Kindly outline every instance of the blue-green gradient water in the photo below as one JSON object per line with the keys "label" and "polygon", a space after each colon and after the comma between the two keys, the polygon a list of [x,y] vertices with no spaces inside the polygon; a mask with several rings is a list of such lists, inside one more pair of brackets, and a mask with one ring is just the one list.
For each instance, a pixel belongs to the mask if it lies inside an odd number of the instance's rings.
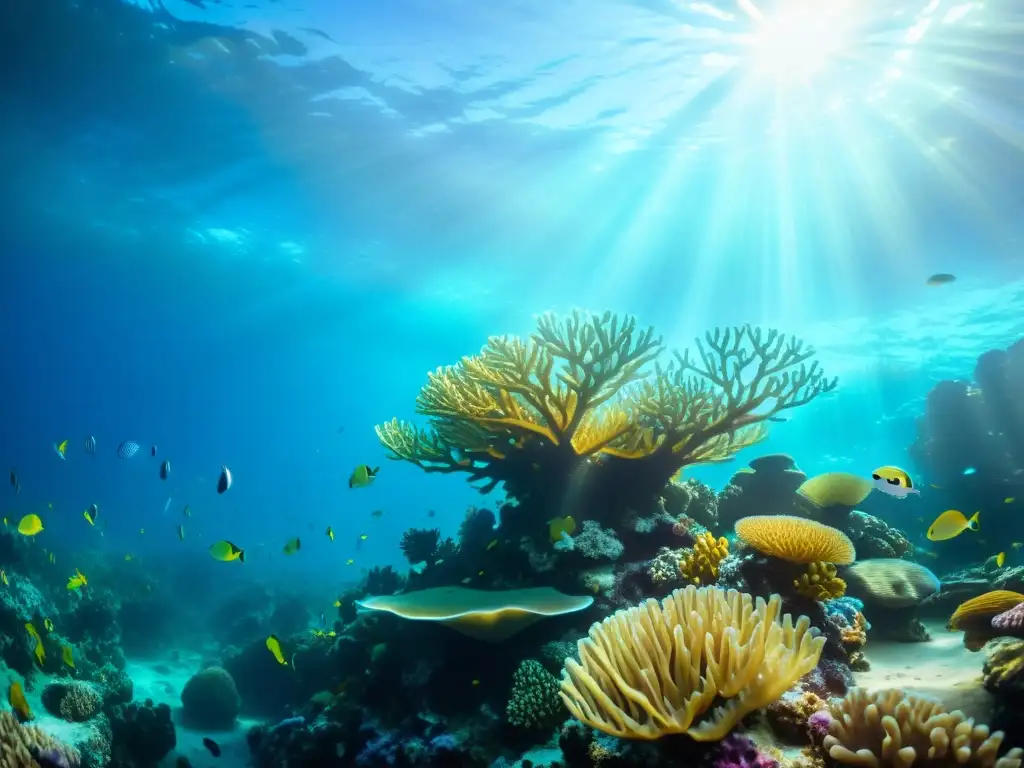
{"label": "blue-green gradient water", "polygon": [[[403,562],[396,544],[403,529],[431,519],[449,535],[479,495],[458,476],[431,475],[385,458],[372,426],[393,416],[410,419],[427,372],[477,351],[490,334],[529,333],[536,313],[581,308],[634,314],[680,349],[709,328],[750,322],[797,334],[812,344],[840,388],[773,426],[769,441],[736,463],[686,470],[718,488],[755,453],[788,452],[808,474],[834,469],[863,473],[880,464],[905,464],[927,391],[943,378],[970,378],[978,355],[1024,335],[1024,261],[1021,254],[1024,163],[1024,8],[1013,2],[827,4],[626,1],[473,3],[454,0],[183,2],[33,0],[0,8],[0,354],[4,360],[0,460],[18,468],[24,491],[4,508],[40,511],[72,532],[50,541],[64,563],[84,548],[107,558],[132,554],[165,579],[181,579],[183,600],[217,580],[305,581],[330,592],[372,564]],[[227,572],[206,556],[206,544],[221,538],[244,541],[255,568]],[[359,463],[383,466],[374,486],[350,492],[347,477]],[[107,528],[79,526],[82,508],[99,501]],[[144,446],[139,460],[119,461],[115,446],[130,438]],[[213,493],[222,464],[235,474],[231,494]],[[280,556],[283,541],[303,537],[302,557]],[[929,288],[932,273],[954,273],[956,283]],[[67,461],[58,460],[52,445],[70,439]],[[88,434],[98,439],[95,458],[81,449]],[[165,482],[156,473],[165,457],[174,469]]]}

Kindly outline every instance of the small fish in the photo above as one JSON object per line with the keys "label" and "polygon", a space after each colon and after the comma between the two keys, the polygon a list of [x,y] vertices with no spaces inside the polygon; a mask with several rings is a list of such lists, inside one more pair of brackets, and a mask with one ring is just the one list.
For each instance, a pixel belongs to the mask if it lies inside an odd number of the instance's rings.
{"label": "small fish", "polygon": [[336,599],[333,604],[334,607],[339,608],[343,605],[342,601],[340,599]]}
{"label": "small fish", "polygon": [[74,574],[69,579],[67,586],[67,590],[77,590],[84,586],[88,586],[88,581],[85,575],[80,570],[76,568]]}
{"label": "small fish", "polygon": [[998,553],[995,557],[995,563],[997,568],[1002,568],[1005,563],[1006,558],[1006,554],[1004,551]]}
{"label": "small fish", "polygon": [[979,530],[980,524],[979,518],[980,512],[976,512],[969,520],[962,512],[956,510],[947,510],[939,515],[929,528],[926,535],[930,541],[942,541],[954,538],[967,530],[975,531]]}
{"label": "small fish", "polygon": [[145,533],[145,529],[141,527],[139,531],[140,535]]}
{"label": "small fish", "polygon": [[435,511],[431,509],[432,510],[428,510],[427,517],[429,518],[433,518],[437,515]]}
{"label": "small fish", "polygon": [[28,704],[21,684],[17,681],[12,681],[9,687],[8,698],[9,703],[19,722],[24,723],[35,718]]}
{"label": "small fish", "polygon": [[98,505],[93,503],[90,507],[83,512],[83,516],[91,526],[94,526],[98,515]]}
{"label": "small fish", "polygon": [[84,447],[85,453],[95,456],[97,444],[95,436],[87,436],[84,441]]}
{"label": "small fish", "polygon": [[265,643],[267,647],[279,664],[286,666],[289,665],[283,654],[281,644],[276,635],[271,634],[267,639]]}
{"label": "small fish", "polygon": [[163,509],[163,513],[166,514],[168,511],[173,499],[173,497],[169,497],[166,501]]}
{"label": "small fish", "polygon": [[221,748],[216,742],[208,737],[204,737],[202,740],[203,744],[214,757],[219,757],[221,754]]}
{"label": "small fish", "polygon": [[948,273],[936,273],[928,277],[925,282],[927,286],[934,287],[953,283],[957,279],[955,275]]}
{"label": "small fish", "polygon": [[54,625],[52,621],[48,618],[44,618],[43,624],[45,629],[49,632],[54,631]]}
{"label": "small fish", "polygon": [[1004,499],[1004,503],[1007,504],[1011,504],[1015,501],[1015,497],[1008,497]]}
{"label": "small fish", "polygon": [[9,586],[9,581],[5,570],[0,569],[0,582],[5,586]]}
{"label": "small fish", "polygon": [[116,452],[118,457],[122,459],[129,459],[135,456],[140,450],[140,445],[134,441],[127,440],[119,444]]}
{"label": "small fish", "polygon": [[328,526],[325,533],[328,538],[333,542],[335,539],[335,535],[331,526]]}
{"label": "small fish", "polygon": [[355,563],[355,559],[354,558],[350,558],[346,561],[346,565],[350,566],[354,564]]}
{"label": "small fish", "polygon": [[472,686],[476,687],[480,685],[480,680],[478,679],[473,679],[471,682]]}
{"label": "small fish", "polygon": [[183,511],[183,515],[187,517],[190,517],[192,513],[190,507],[187,503],[184,507]]}
{"label": "small fish", "polygon": [[301,547],[301,543],[299,537],[295,537],[288,540],[282,550],[285,555],[292,555],[299,551]]}
{"label": "small fish", "polygon": [[165,459],[161,464],[159,474],[161,479],[167,480],[171,471],[171,464],[169,459]]}
{"label": "small fish", "polygon": [[363,464],[356,467],[349,478],[348,485],[350,489],[367,487],[375,480],[380,467],[372,468],[368,465]]}
{"label": "small fish", "polygon": [[324,612],[322,611],[319,616],[320,627],[321,626],[322,627],[326,626],[326,617]]}
{"label": "small fish", "polygon": [[51,564],[55,564],[55,555],[51,550],[48,555],[48,560]]}
{"label": "small fish", "polygon": [[18,532],[23,535],[31,537],[36,535],[44,530],[44,527],[41,518],[35,514],[26,514],[20,521],[17,527]]}
{"label": "small fish", "polygon": [[125,562],[129,562],[133,560],[134,559],[134,555],[130,552],[125,554],[124,559]]}
{"label": "small fish", "polygon": [[498,539],[494,539],[488,543],[486,547],[486,551],[490,551],[498,546]]}
{"label": "small fish", "polygon": [[156,445],[154,443],[151,448],[151,456],[154,457],[157,455],[158,450]]}
{"label": "small fish", "polygon": [[222,494],[231,488],[233,480],[231,471],[229,470],[227,466],[222,465],[220,476],[219,475],[217,486],[217,493]]}
{"label": "small fish", "polygon": [[360,534],[359,539],[362,541],[366,541],[368,538],[368,534],[364,533]]}
{"label": "small fish", "polygon": [[10,470],[10,485],[16,489],[16,494],[20,489],[20,484],[16,467]]}
{"label": "small fish", "polygon": [[1021,542],[1013,542],[1010,546],[1014,549],[1019,549],[1023,546],[1024,546]]}
{"label": "small fish", "polygon": [[73,651],[72,647],[69,645],[62,645],[62,660],[69,668],[76,669],[75,665]]}
{"label": "small fish", "polygon": [[962,473],[965,476],[969,476],[974,475],[978,470],[974,467],[969,466],[964,469]]}
{"label": "small fish", "polygon": [[183,525],[179,525],[177,531],[178,529],[178,536],[179,540],[183,540],[185,537],[185,532],[184,527]]}
{"label": "small fish", "polygon": [[383,516],[384,515],[384,511],[379,509],[371,512],[371,516],[375,518],[379,518]]}
{"label": "small fish", "polygon": [[209,552],[214,559],[224,562],[238,561],[244,564],[245,560],[245,551],[226,539],[215,543],[209,548]]}
{"label": "small fish", "polygon": [[480,570],[478,573],[478,577],[480,577],[484,576],[485,572],[484,570]]}
{"label": "small fish", "polygon": [[910,476],[906,471],[894,466],[883,466],[874,470],[872,477],[874,487],[884,493],[895,498],[904,499],[910,494],[920,495],[920,490],[915,487]]}
{"label": "small fish", "polygon": [[66,439],[58,444],[54,444],[54,449],[57,454],[61,460],[66,460],[66,452],[69,441]]}
{"label": "small fish", "polygon": [[572,516],[566,516],[564,517],[557,517],[548,521],[550,542],[555,543],[562,541],[562,534],[564,533],[570,536],[576,531],[576,522]]}

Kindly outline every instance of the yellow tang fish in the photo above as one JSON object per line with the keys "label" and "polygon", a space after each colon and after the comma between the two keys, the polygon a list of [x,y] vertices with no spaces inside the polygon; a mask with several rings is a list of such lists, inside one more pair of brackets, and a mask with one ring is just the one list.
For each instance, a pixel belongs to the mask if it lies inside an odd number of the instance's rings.
{"label": "yellow tang fish", "polygon": [[349,478],[348,485],[350,489],[367,487],[374,481],[379,471],[380,467],[372,468],[368,465],[363,464],[356,467]]}
{"label": "yellow tang fish", "polygon": [[53,621],[48,618],[44,618],[44,627],[48,632],[52,632],[54,629]]}
{"label": "yellow tang fish", "polygon": [[325,533],[328,538],[333,542],[335,539],[335,535],[331,526],[328,526]]}
{"label": "yellow tang fish", "polygon": [[44,530],[43,524],[41,518],[35,514],[26,514],[20,521],[17,527],[18,532],[25,536],[34,536]]}
{"label": "yellow tang fish", "polygon": [[947,510],[939,515],[929,528],[926,535],[930,541],[942,541],[954,538],[967,530],[978,531],[980,526],[979,516],[981,511],[975,513],[969,520],[962,512],[956,510]]}
{"label": "yellow tang fish", "polygon": [[64,645],[62,648],[62,659],[67,666],[73,669],[75,669],[73,650],[70,645]]}
{"label": "yellow tang fish", "polygon": [[245,551],[226,539],[215,543],[209,549],[211,556],[216,560],[224,562],[238,561],[244,564],[245,560]]}
{"label": "yellow tang fish", "polygon": [[342,602],[340,599],[336,599],[333,604],[333,606],[339,608],[342,606]]}
{"label": "yellow tang fish", "polygon": [[997,568],[1001,568],[1005,564],[1006,556],[1006,552],[999,552],[995,557],[995,561]]}
{"label": "yellow tang fish", "polygon": [[67,590],[77,590],[84,586],[88,586],[88,581],[85,575],[80,570],[76,568],[74,574],[69,579],[67,586]]}
{"label": "yellow tang fish", "polygon": [[548,521],[549,531],[549,535],[551,543],[557,543],[563,539],[563,533],[569,537],[576,531],[576,522],[572,516],[566,516],[564,517],[557,517]]}
{"label": "yellow tang fish", "polygon": [[279,664],[286,666],[289,664],[283,655],[280,640],[273,634],[266,639],[266,646],[270,651]]}
{"label": "yellow tang fish", "polygon": [[292,555],[299,551],[301,547],[301,543],[299,537],[296,537],[288,540],[282,550],[285,555]]}
{"label": "yellow tang fish", "polygon": [[34,719],[34,716],[30,709],[24,694],[21,684],[17,681],[13,681],[9,686],[8,699],[9,703],[19,722],[23,723]]}

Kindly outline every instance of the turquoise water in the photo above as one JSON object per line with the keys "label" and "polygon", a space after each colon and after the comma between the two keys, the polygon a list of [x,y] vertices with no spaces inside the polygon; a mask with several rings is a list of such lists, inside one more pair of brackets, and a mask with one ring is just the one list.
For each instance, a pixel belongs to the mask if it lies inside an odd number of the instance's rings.
{"label": "turquoise water", "polygon": [[[669,349],[687,349],[709,329],[747,324],[778,329],[806,341],[837,388],[769,423],[769,437],[729,462],[686,466],[682,474],[719,490],[756,455],[789,453],[807,476],[838,470],[866,477],[879,465],[896,464],[940,489],[949,479],[908,456],[930,390],[943,379],[972,380],[978,356],[1024,337],[1021,177],[1024,172],[1024,10],[1009,2],[856,3],[631,1],[477,4],[452,0],[383,2],[40,0],[0,8],[0,188],[0,323],[4,370],[2,458],[17,476],[2,504],[10,532],[26,513],[40,514],[45,529],[28,543],[12,534],[32,566],[3,565],[54,592],[58,610],[73,610],[61,585],[76,566],[131,606],[120,641],[133,665],[180,647],[182,675],[232,645],[265,638],[266,625],[228,637],[244,613],[297,600],[314,629],[337,595],[360,584],[372,566],[410,567],[398,544],[410,526],[456,537],[468,506],[500,506],[502,488],[482,497],[459,472],[442,475],[389,459],[373,428],[394,417],[426,424],[415,403],[429,372],[477,353],[491,335],[529,335],[541,312],[611,311],[654,327]],[[957,496],[869,508],[950,569],[983,561],[1024,533],[1013,513],[1018,477],[983,474]],[[992,541],[933,546],[922,535],[938,512],[978,496]],[[226,567],[207,553],[222,538],[246,549],[245,568]],[[352,470],[364,463],[381,471],[369,487],[349,489]],[[296,697],[281,696],[273,721],[299,712]],[[116,454],[123,441],[137,441],[140,455],[125,460]],[[230,492],[215,492],[222,465],[233,473]],[[101,510],[94,526],[82,520],[91,503]],[[302,541],[297,556],[281,551],[296,536]],[[928,285],[941,272],[956,281]]]}

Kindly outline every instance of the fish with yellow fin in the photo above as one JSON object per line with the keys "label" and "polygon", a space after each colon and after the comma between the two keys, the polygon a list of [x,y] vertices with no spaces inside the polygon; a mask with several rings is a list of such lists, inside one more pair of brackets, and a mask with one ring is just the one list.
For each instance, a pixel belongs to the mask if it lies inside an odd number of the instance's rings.
{"label": "fish with yellow fin", "polygon": [[51,619],[47,618],[44,618],[44,626],[47,631],[50,632],[54,631],[54,625]]}
{"label": "fish with yellow fin", "polygon": [[956,537],[968,530],[976,532],[980,529],[979,510],[969,519],[961,512],[957,510],[947,510],[939,515],[928,529],[926,536],[931,541],[945,541]]}
{"label": "fish with yellow fin", "polygon": [[209,549],[210,555],[216,560],[223,562],[228,562],[237,561],[243,563],[245,562],[245,551],[231,542],[226,540],[215,542]]}
{"label": "fish with yellow fin", "polygon": [[278,663],[284,666],[288,666],[288,662],[283,653],[280,641],[276,635],[271,634],[265,642],[266,646]]}
{"label": "fish with yellow fin", "polygon": [[1001,568],[1004,566],[1006,559],[1006,554],[1004,550],[995,555],[995,563],[997,568]]}
{"label": "fish with yellow fin", "polygon": [[497,547],[499,542],[497,538],[488,543],[486,547],[486,551],[490,551]]}
{"label": "fish with yellow fin", "polygon": [[84,586],[88,586],[88,581],[85,575],[80,570],[76,568],[74,574],[69,579],[67,586],[67,590],[77,590]]}
{"label": "fish with yellow fin", "polygon": [[17,529],[20,534],[29,537],[36,535],[44,530],[43,523],[39,515],[32,513],[24,516],[19,522]]}
{"label": "fish with yellow fin", "polygon": [[125,562],[129,562],[133,560],[134,559],[134,555],[130,552],[125,554],[124,559]]}
{"label": "fish with yellow fin", "polygon": [[73,651],[72,647],[69,645],[64,645],[62,648],[62,659],[67,666],[75,670],[75,665]]}
{"label": "fish with yellow fin", "polygon": [[30,636],[35,642],[33,649],[33,653],[41,666],[45,659],[45,649],[44,649],[41,637],[33,624],[30,622],[25,624],[25,628],[28,632]]}
{"label": "fish with yellow fin", "polygon": [[295,537],[288,540],[282,550],[285,555],[292,555],[298,552],[301,548],[301,542],[299,537]]}
{"label": "fish with yellow fin", "polygon": [[368,487],[375,480],[380,467],[372,468],[368,465],[363,464],[356,467],[353,471],[348,482],[348,487],[351,489]]}
{"label": "fish with yellow fin", "polygon": [[340,599],[336,599],[333,604],[333,607],[339,608],[341,607],[343,603]]}
{"label": "fish with yellow fin", "polygon": [[66,452],[68,445],[69,441],[66,439],[59,443],[55,443],[53,447],[58,456],[62,460],[66,460]]}
{"label": "fish with yellow fin", "polygon": [[93,504],[82,513],[87,522],[93,527],[98,516],[98,504]]}
{"label": "fish with yellow fin", "polygon": [[557,517],[548,521],[549,538],[552,544],[557,543],[563,540],[564,536],[572,536],[576,529],[576,522],[572,516],[566,516],[562,517]]}
{"label": "fish with yellow fin", "polygon": [[350,558],[346,561],[346,565],[350,566],[354,564],[355,562],[356,561],[352,558]]}
{"label": "fish with yellow fin", "polygon": [[894,466],[883,466],[874,470],[872,474],[873,487],[888,495],[901,500],[911,494],[920,495],[920,490],[915,487],[909,474],[904,470]]}
{"label": "fish with yellow fin", "polygon": [[0,569],[0,582],[5,586],[9,586],[9,581],[5,570]]}
{"label": "fish with yellow fin", "polygon": [[324,534],[333,542],[335,539],[335,535],[331,526],[328,526]]}
{"label": "fish with yellow fin", "polygon": [[8,696],[8,701],[17,719],[21,723],[25,723],[35,718],[28,704],[21,684],[17,681],[12,681],[9,687]]}

